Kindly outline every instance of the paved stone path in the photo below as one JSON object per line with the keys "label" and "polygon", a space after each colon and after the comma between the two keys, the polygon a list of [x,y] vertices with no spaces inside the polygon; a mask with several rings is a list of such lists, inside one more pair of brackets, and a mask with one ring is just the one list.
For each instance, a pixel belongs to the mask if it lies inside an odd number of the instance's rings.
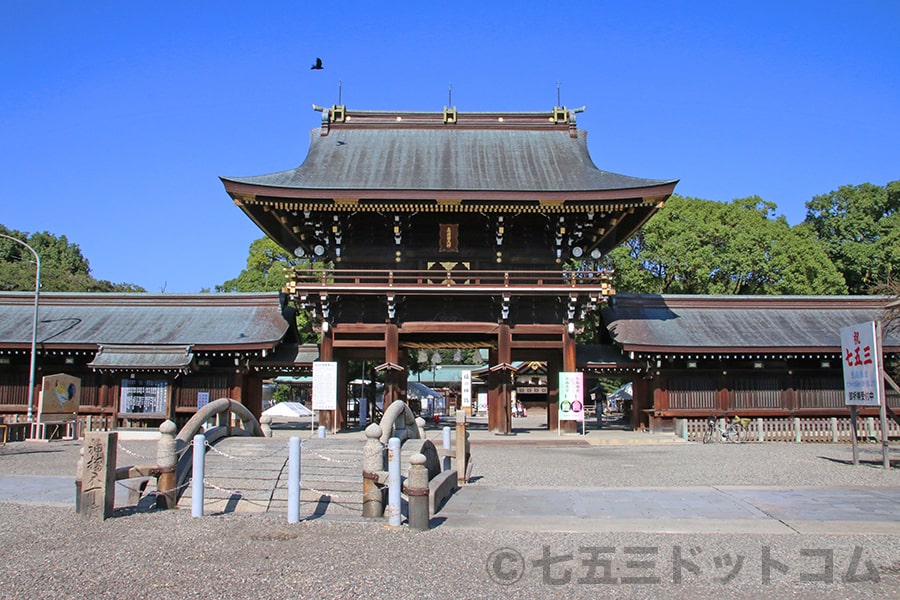
{"label": "paved stone path", "polygon": [[466,486],[455,495],[435,517],[441,526],[458,528],[485,527],[508,530],[551,531],[632,531],[682,533],[856,533],[883,533],[900,534],[900,488],[781,488],[749,487],[633,488],[553,488],[533,489]]}

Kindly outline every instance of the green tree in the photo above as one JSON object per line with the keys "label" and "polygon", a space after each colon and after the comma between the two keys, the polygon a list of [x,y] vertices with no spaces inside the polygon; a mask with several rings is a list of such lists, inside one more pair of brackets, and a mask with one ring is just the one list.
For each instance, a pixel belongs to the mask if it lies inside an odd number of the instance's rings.
{"label": "green tree", "polygon": [[[98,280],[92,277],[89,262],[83,255],[79,246],[69,242],[65,235],[59,237],[48,232],[29,234],[25,232],[10,230],[0,224],[0,232],[25,242],[37,252],[41,261],[41,290],[53,292],[145,292],[144,288],[128,283],[115,284],[105,280]],[[28,291],[34,289],[35,277],[35,265],[33,255],[21,245],[5,238],[0,238],[0,291]]]}
{"label": "green tree", "polygon": [[[253,241],[250,246],[246,266],[236,278],[227,281],[215,287],[217,292],[268,292],[281,291],[286,283],[287,270],[291,268],[313,267],[307,260],[300,260],[266,236]],[[318,337],[313,331],[309,312],[297,310],[297,325],[302,342],[313,343],[318,342]]]}
{"label": "green tree", "polygon": [[829,193],[815,197],[806,204],[807,214],[804,224],[812,230],[846,281],[851,294],[870,294],[877,285],[890,283],[900,266],[900,181],[893,181],[883,187],[867,183],[855,186],[847,185]]}
{"label": "green tree", "polygon": [[603,264],[615,268],[615,288],[621,292],[684,294],[838,294],[847,292],[841,276],[814,237],[802,228],[791,228],[783,217],[774,217],[775,205],[756,196],[725,203],[673,195],[663,209],[656,215],[632,238],[609,254]]}

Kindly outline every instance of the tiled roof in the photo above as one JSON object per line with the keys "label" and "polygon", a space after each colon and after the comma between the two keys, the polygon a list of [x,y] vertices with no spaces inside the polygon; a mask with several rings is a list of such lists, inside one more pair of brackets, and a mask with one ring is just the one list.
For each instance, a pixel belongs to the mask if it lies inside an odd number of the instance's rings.
{"label": "tiled roof", "polygon": [[[410,190],[435,191],[443,190],[545,192],[624,190],[674,184],[675,180],[642,179],[604,171],[597,168],[589,156],[585,131],[563,126],[524,126],[511,119],[508,126],[499,125],[463,127],[464,115],[460,115],[460,124],[417,127],[406,125],[399,114],[395,124],[378,127],[337,124],[324,136],[319,129],[313,130],[308,155],[302,165],[295,169],[253,177],[226,177],[222,181],[278,188],[320,190]],[[536,119],[546,120],[547,115],[526,113]]]}
{"label": "tiled roof", "polygon": [[[283,339],[290,325],[282,316],[279,294],[89,294],[45,293],[40,296],[37,342],[44,347],[60,346],[135,345],[175,345],[229,349],[270,347]],[[0,293],[0,344],[27,346],[31,342],[33,315],[33,294],[26,292]]]}
{"label": "tiled roof", "polygon": [[[887,302],[887,298],[873,296],[712,296],[643,295],[619,294],[602,313],[602,318],[614,342],[626,351],[717,352],[841,352],[840,328],[879,319]],[[884,333],[884,349],[893,352],[900,351],[900,338],[897,334]]]}

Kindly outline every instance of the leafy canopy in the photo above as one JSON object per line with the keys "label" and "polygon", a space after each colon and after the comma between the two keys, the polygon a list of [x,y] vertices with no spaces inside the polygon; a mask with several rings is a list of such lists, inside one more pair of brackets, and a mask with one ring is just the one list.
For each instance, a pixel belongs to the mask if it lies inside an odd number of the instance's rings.
{"label": "leafy canopy", "polygon": [[791,228],[783,217],[774,217],[775,205],[758,197],[743,198],[727,203],[673,195],[664,207],[633,237],[606,256],[605,265],[614,267],[616,288],[619,292],[685,294],[839,294],[847,292],[843,279],[813,235],[801,228]]}
{"label": "leafy canopy", "polygon": [[[115,284],[105,280],[98,280],[92,277],[89,262],[83,255],[79,246],[69,242],[65,235],[59,237],[48,232],[29,234],[25,232],[10,230],[0,224],[0,233],[13,237],[27,244],[37,252],[41,262],[41,290],[53,292],[146,292],[143,288],[132,284],[124,283]],[[36,265],[32,253],[21,244],[5,238],[0,238],[0,291],[33,291],[35,286]]]}
{"label": "leafy canopy", "polygon": [[[216,292],[269,292],[280,291],[285,287],[288,270],[292,268],[311,268],[315,266],[306,259],[301,260],[297,258],[267,236],[253,241],[250,246],[246,266],[236,278],[227,281],[216,287]],[[297,325],[301,338],[301,342],[314,343],[318,341],[318,337],[313,331],[310,315],[306,311],[297,310]]]}
{"label": "leafy canopy", "polygon": [[883,187],[867,183],[854,186],[843,186],[832,192],[815,197],[807,203],[807,214],[804,225],[812,231],[838,269],[843,274],[851,294],[871,294],[873,286],[890,284],[900,267],[900,181],[894,181]]}

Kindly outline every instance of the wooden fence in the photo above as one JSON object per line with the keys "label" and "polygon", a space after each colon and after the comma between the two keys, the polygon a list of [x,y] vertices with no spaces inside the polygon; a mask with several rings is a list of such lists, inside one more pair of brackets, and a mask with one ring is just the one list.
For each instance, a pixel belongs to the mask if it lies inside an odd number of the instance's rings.
{"label": "wooden fence", "polygon": [[[743,439],[749,442],[809,442],[832,443],[851,443],[851,423],[849,418],[825,418],[756,418],[751,420]],[[689,441],[702,441],[707,428],[707,419],[675,419],[675,433]],[[857,437],[860,442],[880,442],[881,438],[880,420],[873,417],[857,418]],[[900,425],[888,419],[888,438],[900,438]],[[720,420],[719,424],[723,427],[725,422]]]}

